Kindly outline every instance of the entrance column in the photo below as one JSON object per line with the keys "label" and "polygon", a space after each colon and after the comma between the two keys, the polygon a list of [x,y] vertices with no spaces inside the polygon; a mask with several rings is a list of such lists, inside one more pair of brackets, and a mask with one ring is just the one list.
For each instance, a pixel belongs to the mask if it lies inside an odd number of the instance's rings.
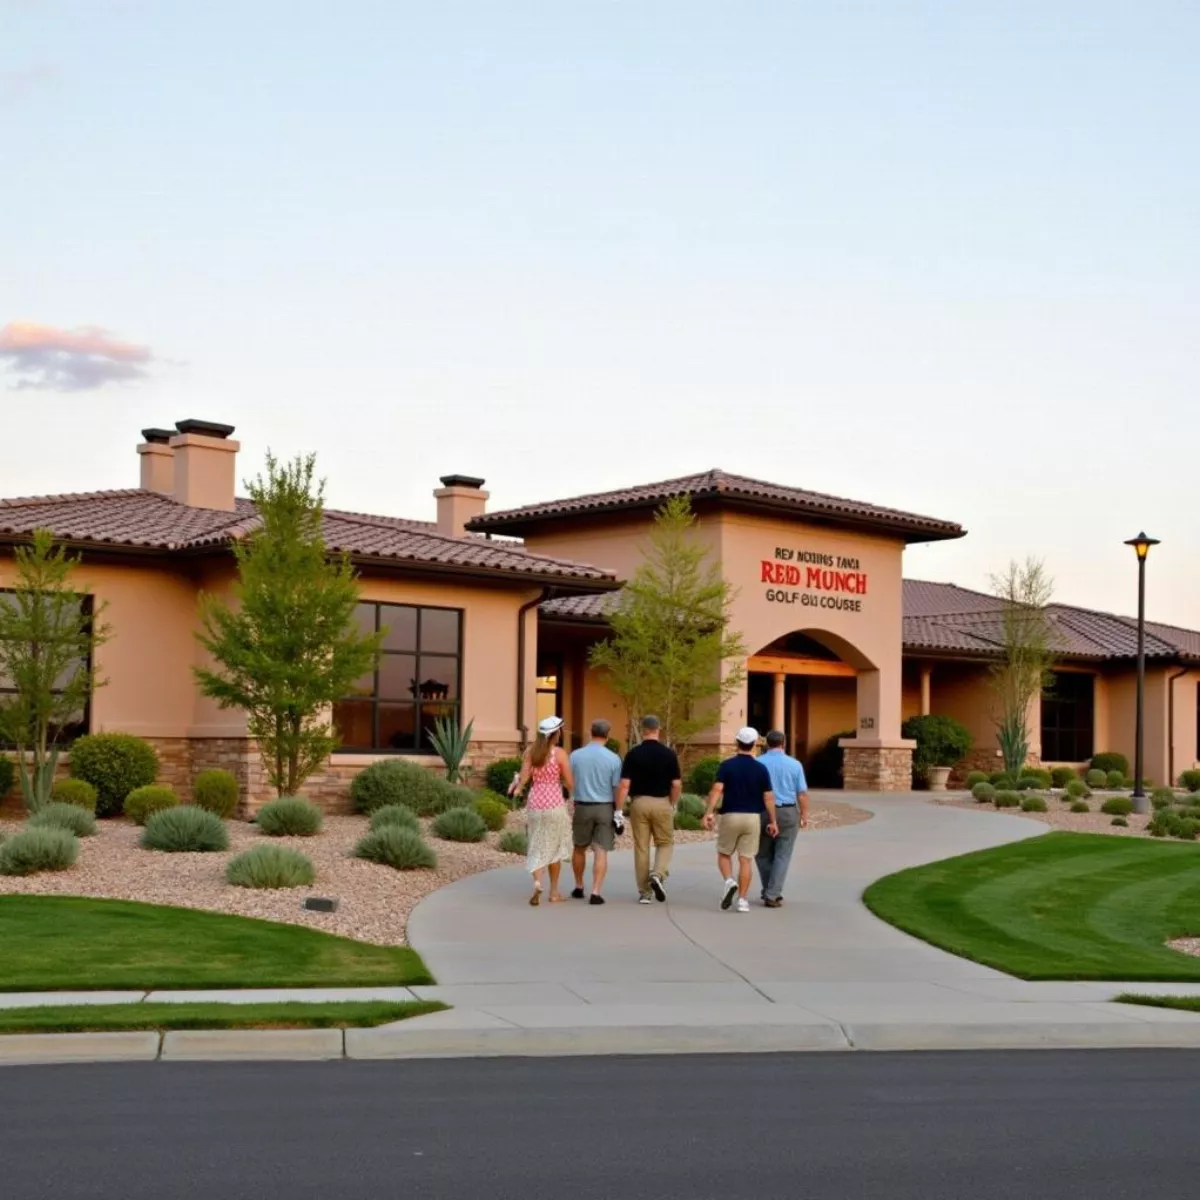
{"label": "entrance column", "polygon": [[858,726],[855,737],[841,739],[839,745],[844,749],[843,786],[848,791],[880,792],[907,791],[912,788],[912,758],[916,743],[900,737],[901,667],[898,643],[895,654],[882,668],[860,669],[857,676],[857,708]]}
{"label": "entrance column", "polygon": [[925,716],[931,714],[931,687],[932,665],[926,663],[921,665],[920,684],[920,715]]}
{"label": "entrance column", "polygon": [[772,728],[782,731],[786,729],[786,689],[787,675],[783,672],[775,672],[773,679],[774,684],[772,714]]}

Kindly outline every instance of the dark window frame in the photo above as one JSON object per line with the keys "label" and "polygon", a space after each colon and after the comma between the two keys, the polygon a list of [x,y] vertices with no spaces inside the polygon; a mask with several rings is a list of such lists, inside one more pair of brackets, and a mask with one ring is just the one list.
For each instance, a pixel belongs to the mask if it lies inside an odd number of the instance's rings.
{"label": "dark window frame", "polygon": [[[562,711],[564,692],[565,655],[560,651],[540,651],[538,655],[536,681],[552,675],[555,679],[555,688],[543,688],[538,681],[535,687],[537,695],[553,695],[555,699],[554,713],[560,717],[564,716]],[[543,665],[548,663],[553,666],[553,671],[542,671]]]}
{"label": "dark window frame", "polygon": [[[54,741],[60,750],[68,750],[77,737],[85,736],[91,732],[92,707],[94,688],[89,688],[84,706],[79,733]],[[94,630],[95,601],[92,593],[79,593],[81,614],[85,617],[90,640]],[[82,661],[85,670],[90,674],[93,668],[94,643],[89,640],[89,649]],[[18,695],[18,689],[0,684],[0,700],[6,697]],[[15,744],[0,739],[0,750],[15,751]],[[10,587],[0,587],[0,596],[17,594],[18,589]],[[62,689],[51,689],[56,692]]]}
{"label": "dark window frame", "polygon": [[[385,609],[409,609],[415,613],[414,648],[410,650],[382,649],[373,674],[373,688],[371,692],[352,695],[344,698],[346,702],[371,702],[372,708],[372,747],[340,744],[335,753],[342,755],[384,755],[436,757],[436,752],[422,734],[422,708],[437,705],[441,716],[448,706],[461,722],[463,691],[463,667],[466,611],[459,607],[378,600],[360,599],[356,607],[371,607],[374,611],[374,632],[387,627],[382,615]],[[380,681],[384,660],[389,657],[407,657],[415,660],[416,678],[420,681],[422,660],[426,658],[455,659],[455,694],[453,699],[424,701],[417,693],[412,700],[414,737],[410,746],[380,746],[380,713],[383,706],[411,703],[406,700],[380,697]],[[423,612],[451,612],[458,617],[457,640],[453,653],[421,650]]]}
{"label": "dark window frame", "polygon": [[[1090,673],[1060,671],[1052,674],[1050,683],[1042,693],[1041,728],[1041,759],[1047,762],[1077,763],[1087,761],[1095,752],[1095,698],[1096,676]],[[1071,680],[1070,687],[1062,687],[1062,680]],[[1066,751],[1085,751],[1081,753],[1066,753]],[[1080,681],[1086,682],[1086,693]],[[1064,694],[1058,694],[1061,686]]]}

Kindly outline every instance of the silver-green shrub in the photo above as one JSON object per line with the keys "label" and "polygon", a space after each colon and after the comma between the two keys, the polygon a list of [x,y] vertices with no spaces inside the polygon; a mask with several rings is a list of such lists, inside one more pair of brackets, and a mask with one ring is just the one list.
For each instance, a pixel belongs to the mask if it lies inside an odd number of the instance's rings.
{"label": "silver-green shrub", "polygon": [[273,844],[259,844],[231,859],[226,868],[226,881],[233,886],[257,889],[291,888],[310,885],[314,879],[315,872],[311,860],[300,852]]}
{"label": "silver-green shrub", "polygon": [[323,822],[323,814],[317,806],[302,797],[281,797],[262,806],[255,816],[255,821],[264,834],[274,837],[292,836],[305,837],[313,836],[320,832]]}
{"label": "silver-green shrub", "polygon": [[143,848],[168,852],[211,852],[227,850],[230,836],[225,825],[216,815],[191,805],[162,810],[151,815],[145,825],[140,842]]}
{"label": "silver-green shrub", "polygon": [[66,830],[77,837],[92,836],[96,831],[96,819],[91,811],[67,802],[56,801],[45,805],[29,818],[28,824],[29,828],[50,828]]}
{"label": "silver-green shrub", "polygon": [[0,845],[0,875],[23,876],[41,872],[65,870],[74,864],[78,856],[79,844],[74,835],[64,829],[35,827],[22,830]]}
{"label": "silver-green shrub", "polygon": [[419,822],[412,810],[400,804],[393,804],[384,806],[376,810],[371,816],[369,824],[371,830],[376,830],[388,826],[395,826],[419,832],[420,828]]}
{"label": "silver-green shrub", "polygon": [[435,868],[437,864],[436,855],[417,831],[396,825],[386,825],[367,834],[355,845],[354,856],[401,870]]}
{"label": "silver-green shrub", "polygon": [[445,840],[460,842],[478,842],[484,840],[488,831],[485,821],[473,808],[452,808],[434,818],[432,828],[435,835]]}
{"label": "silver-green shrub", "polygon": [[522,830],[508,830],[501,835],[498,844],[500,850],[505,852],[523,856],[527,854],[528,845],[526,832]]}

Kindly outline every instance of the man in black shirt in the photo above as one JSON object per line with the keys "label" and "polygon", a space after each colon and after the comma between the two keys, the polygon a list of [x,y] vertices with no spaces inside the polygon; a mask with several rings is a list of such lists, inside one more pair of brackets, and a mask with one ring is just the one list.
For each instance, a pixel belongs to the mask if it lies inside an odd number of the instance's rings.
{"label": "man in black shirt", "polygon": [[[642,741],[628,752],[623,762],[619,796],[616,807],[629,813],[634,847],[634,863],[640,903],[649,905],[651,894],[660,902],[666,899],[665,883],[673,850],[675,806],[682,791],[681,771],[677,754],[660,741],[660,722],[656,716],[646,715],[641,722]],[[652,840],[655,848],[653,870],[650,866],[650,845]]]}

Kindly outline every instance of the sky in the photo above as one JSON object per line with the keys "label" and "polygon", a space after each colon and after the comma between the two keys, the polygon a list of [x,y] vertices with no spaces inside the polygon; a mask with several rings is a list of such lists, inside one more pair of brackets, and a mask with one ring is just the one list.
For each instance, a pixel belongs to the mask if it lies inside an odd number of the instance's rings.
{"label": "sky", "polygon": [[331,505],[428,519],[440,474],[484,475],[494,509],[716,468],[959,521],[968,537],[906,551],[906,574],[981,588],[1012,559],[1042,558],[1061,601],[1127,613],[1136,607],[1136,561],[1123,541],[1143,530],[1161,539],[1148,564],[1150,616],[1200,628],[1200,537],[1193,466],[1200,444],[1200,6],[1192,0],[896,0],[429,2],[354,0],[0,0],[0,404],[0,496],[136,486],[138,430],[193,416],[236,425],[242,476],[256,475],[266,456],[316,452]]}

